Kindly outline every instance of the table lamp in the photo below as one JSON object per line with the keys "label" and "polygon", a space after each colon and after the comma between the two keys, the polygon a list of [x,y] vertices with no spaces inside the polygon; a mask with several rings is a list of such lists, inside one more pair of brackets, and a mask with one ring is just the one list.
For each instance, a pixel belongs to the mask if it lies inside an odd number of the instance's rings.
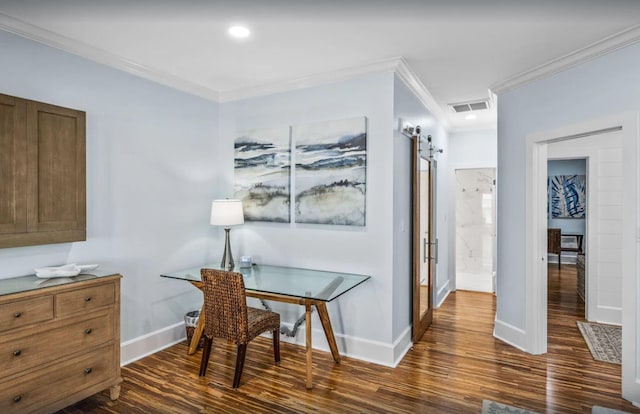
{"label": "table lamp", "polygon": [[222,199],[212,201],[210,222],[212,225],[225,226],[225,246],[221,264],[221,268],[229,271],[233,270],[235,265],[233,259],[230,244],[230,226],[233,225],[243,224],[244,220],[242,202],[236,199]]}

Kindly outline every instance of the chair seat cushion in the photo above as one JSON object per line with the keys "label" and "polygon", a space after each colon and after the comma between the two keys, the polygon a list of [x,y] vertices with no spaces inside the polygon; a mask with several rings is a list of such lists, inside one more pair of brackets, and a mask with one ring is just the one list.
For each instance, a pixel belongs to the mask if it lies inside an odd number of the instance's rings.
{"label": "chair seat cushion", "polygon": [[248,328],[249,336],[248,340],[250,340],[265,332],[270,331],[279,330],[280,326],[280,314],[266,310],[251,307],[247,307],[249,327]]}

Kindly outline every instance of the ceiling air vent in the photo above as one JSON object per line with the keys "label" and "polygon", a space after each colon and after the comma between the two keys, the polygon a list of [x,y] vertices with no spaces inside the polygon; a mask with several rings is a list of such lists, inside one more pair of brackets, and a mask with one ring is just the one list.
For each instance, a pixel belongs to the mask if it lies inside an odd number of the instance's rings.
{"label": "ceiling air vent", "polygon": [[456,113],[470,112],[489,109],[489,104],[488,100],[478,100],[474,101],[452,104],[448,104],[452,111]]}

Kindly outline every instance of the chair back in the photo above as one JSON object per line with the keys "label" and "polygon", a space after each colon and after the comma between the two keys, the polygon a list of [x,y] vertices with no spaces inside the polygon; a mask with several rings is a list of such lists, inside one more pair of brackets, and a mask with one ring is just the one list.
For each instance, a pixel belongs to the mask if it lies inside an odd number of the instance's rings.
{"label": "chair back", "polygon": [[548,253],[551,253],[559,255],[561,254],[561,228],[548,228]]}
{"label": "chair back", "polygon": [[201,276],[204,283],[203,291],[204,299],[205,321],[204,334],[208,337],[224,338],[239,344],[246,344],[248,340],[248,315],[245,290],[242,274],[235,272],[213,269],[201,269]]}

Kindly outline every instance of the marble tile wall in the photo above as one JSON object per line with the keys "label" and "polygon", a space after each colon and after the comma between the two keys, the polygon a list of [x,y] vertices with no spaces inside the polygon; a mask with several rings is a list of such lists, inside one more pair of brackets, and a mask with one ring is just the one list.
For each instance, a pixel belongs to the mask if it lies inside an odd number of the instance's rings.
{"label": "marble tile wall", "polygon": [[476,278],[488,279],[487,283],[491,283],[491,279],[493,271],[493,235],[495,231],[494,199],[495,193],[494,185],[495,169],[472,169],[456,170],[456,262],[457,288],[465,289],[467,284],[471,284],[468,288],[474,290],[488,290],[486,289],[475,289],[480,281],[466,280]]}

